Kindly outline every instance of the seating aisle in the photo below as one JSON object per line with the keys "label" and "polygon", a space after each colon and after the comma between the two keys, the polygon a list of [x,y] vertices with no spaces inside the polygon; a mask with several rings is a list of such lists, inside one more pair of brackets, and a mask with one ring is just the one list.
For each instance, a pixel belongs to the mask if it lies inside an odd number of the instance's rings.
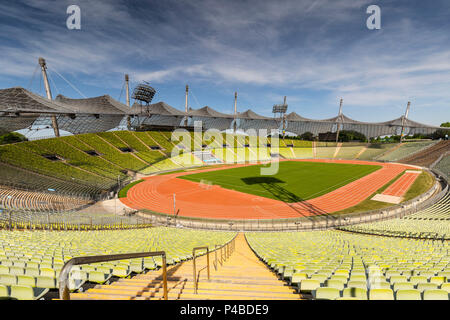
{"label": "seating aisle", "polygon": [[[210,280],[207,280],[206,255],[197,258],[196,263],[198,274],[198,294],[194,294],[193,277],[193,264],[192,260],[168,268],[168,300],[181,299],[206,299],[215,300],[228,299],[247,300],[268,299],[273,300],[277,299],[281,300],[300,299],[300,295],[282,281],[261,262],[252,251],[248,245],[243,234],[239,234],[235,241],[235,248],[228,259],[220,263],[220,249],[218,253],[218,263],[217,270],[215,270],[215,252],[210,253]],[[117,299],[138,300],[163,299],[163,286],[161,269],[136,276],[130,279],[122,279],[109,285],[99,285],[82,293],[71,293],[71,299]]]}

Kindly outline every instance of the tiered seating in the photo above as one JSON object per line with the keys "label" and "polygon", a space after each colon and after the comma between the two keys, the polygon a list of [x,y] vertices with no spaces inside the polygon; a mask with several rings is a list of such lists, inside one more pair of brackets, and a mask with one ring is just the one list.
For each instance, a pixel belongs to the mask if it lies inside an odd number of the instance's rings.
{"label": "tiered seating", "polygon": [[[23,210],[9,210],[0,215],[0,229],[25,230],[47,230],[66,231],[111,230],[134,229],[151,227],[150,221],[133,216],[122,216],[112,213],[73,212],[39,211],[34,210],[31,212]],[[10,226],[9,213],[11,213],[11,224]]]}
{"label": "tiered seating", "polygon": [[292,148],[282,147],[280,147],[279,150],[280,155],[284,158],[288,159],[292,159],[296,158],[296,157],[293,151],[292,152]]}
{"label": "tiered seating", "polygon": [[292,148],[293,153],[294,152],[296,160],[297,159],[308,159],[313,158],[313,153],[312,148]]}
{"label": "tiered seating", "polygon": [[121,152],[115,147],[104,140],[97,135],[85,134],[87,135],[79,135],[75,137],[80,140],[89,146],[90,150],[94,150],[100,153],[104,158],[113,163],[125,169],[137,171],[141,170],[149,165],[141,160],[135,157],[130,154]]}
{"label": "tiered seating", "polygon": [[91,201],[87,199],[79,198],[72,196],[66,196],[50,192],[34,192],[26,191],[0,186],[0,208],[11,209],[21,209],[33,211],[67,211],[76,209],[90,203]]}
{"label": "tiered seating", "polygon": [[337,159],[354,159],[368,146],[366,145],[354,145],[350,143],[348,144],[342,144],[342,145],[338,152],[336,156]]}
{"label": "tiered seating", "polygon": [[450,178],[450,155],[447,155],[441,159],[435,167],[437,169],[445,175],[446,175],[447,178]]}
{"label": "tiered seating", "polygon": [[319,158],[326,158],[330,159],[334,157],[334,155],[336,152],[336,143],[325,143],[319,142],[316,147],[316,157]]}
{"label": "tiered seating", "polygon": [[436,141],[425,141],[423,142],[410,142],[402,143],[399,148],[395,149],[391,152],[385,154],[378,158],[378,160],[382,160],[395,161],[402,159],[406,157],[409,157],[416,153],[421,152],[430,147],[436,143]]}
{"label": "tiered seating", "polygon": [[21,145],[28,148],[31,144],[40,150],[41,154],[55,154],[62,157],[70,164],[94,173],[111,179],[110,183],[113,184],[115,179],[117,181],[117,175],[122,173],[116,168],[111,168],[110,164],[100,157],[91,156],[81,150],[77,149],[69,144],[62,139],[53,138],[53,139],[38,140],[31,142],[26,142]]}
{"label": "tiered seating", "polygon": [[354,299],[373,300],[382,299],[391,300],[395,299],[399,300],[412,296],[417,299],[449,299],[450,249],[448,242],[373,236],[348,233],[337,231],[320,231],[316,232],[281,233],[251,233],[246,235],[250,245],[259,257],[283,279],[295,287],[306,297],[318,299]]}
{"label": "tiered seating", "polygon": [[388,150],[397,146],[397,144],[393,144],[389,143],[390,144],[373,144],[369,145],[365,151],[363,153],[359,155],[358,159],[363,160],[371,160],[375,159],[379,156],[386,152],[390,152]]}
{"label": "tiered seating", "polygon": [[381,235],[385,235],[403,237],[441,239],[450,239],[450,193],[447,193],[438,203],[428,208],[402,218],[350,226],[340,228],[349,231]]}
{"label": "tiered seating", "polygon": [[406,163],[415,165],[424,166],[428,167],[429,166],[439,159],[439,157],[447,152],[450,152],[450,141],[441,141],[428,148],[426,148],[423,152],[419,152],[411,156],[401,159],[402,163]]}
{"label": "tiered seating", "polygon": [[47,191],[48,189],[57,190],[59,194],[65,194],[78,195],[89,194],[99,192],[96,188],[67,181],[61,180],[55,178],[37,174],[17,167],[13,167],[3,163],[0,163],[0,183],[6,186],[10,186],[15,188],[24,189],[31,191]]}
{"label": "tiered seating", "polygon": [[118,131],[113,133],[123,141],[126,142],[129,147],[136,151],[137,151],[136,155],[145,161],[151,164],[162,160],[166,158],[163,154],[156,150],[156,151],[151,150],[149,146],[147,146],[136,137],[133,132],[125,131]]}
{"label": "tiered seating", "polygon": [[35,172],[46,175],[55,177],[64,180],[68,180],[79,184],[91,186],[102,189],[106,186],[110,185],[111,180],[107,178],[103,178],[96,175],[91,175],[87,172],[73,166],[70,166],[60,161],[51,161],[25,147],[23,147],[19,144],[13,145],[5,145],[0,147],[0,161],[9,164]]}
{"label": "tiered seating", "polygon": [[[0,231],[0,296],[10,296],[20,299],[35,299],[46,293],[50,289],[56,289],[58,285],[58,275],[65,262],[76,256],[97,255],[137,252],[157,251],[162,250],[166,251],[168,264],[174,264],[191,258],[193,248],[199,246],[209,246],[212,250],[215,245],[224,243],[232,239],[234,233],[199,231],[164,228],[153,228],[148,229],[117,231],[90,231],[81,233],[75,232],[18,232]],[[117,261],[73,267],[69,281],[71,290],[78,290],[85,282],[100,283],[105,283],[112,277],[124,278],[133,273],[141,273],[147,270],[152,270],[161,267],[161,257]]]}

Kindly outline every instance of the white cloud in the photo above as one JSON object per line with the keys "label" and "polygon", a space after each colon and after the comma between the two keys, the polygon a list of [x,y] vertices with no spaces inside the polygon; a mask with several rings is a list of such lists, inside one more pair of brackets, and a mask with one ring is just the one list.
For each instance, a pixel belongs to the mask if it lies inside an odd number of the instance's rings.
{"label": "white cloud", "polygon": [[[384,19],[381,32],[361,30],[365,25],[365,7],[371,1],[335,1],[327,0],[305,1],[192,1],[184,2],[174,1],[154,2],[148,10],[129,8],[124,1],[77,1],[82,9],[82,31],[72,32],[65,29],[65,1],[25,0],[21,2],[36,9],[30,11],[7,3],[0,4],[0,15],[18,21],[1,29],[9,41],[0,41],[2,79],[30,77],[39,56],[46,57],[50,66],[59,72],[69,74],[74,77],[89,77],[93,83],[99,79],[111,85],[124,73],[129,73],[135,81],[146,80],[156,84],[179,82],[185,79],[211,85],[260,87],[267,95],[253,96],[255,100],[265,97],[269,104],[280,89],[300,92],[291,101],[300,105],[308,101],[314,105],[313,97],[302,101],[301,92],[319,92],[324,96],[315,100],[334,108],[338,97],[344,96],[346,106],[374,108],[391,106],[402,110],[408,99],[415,101],[424,109],[450,101],[450,56],[449,33],[443,33],[441,27],[414,21],[407,16],[411,9],[382,6],[383,13],[390,14],[391,19]],[[23,24],[36,28],[24,28]]]}

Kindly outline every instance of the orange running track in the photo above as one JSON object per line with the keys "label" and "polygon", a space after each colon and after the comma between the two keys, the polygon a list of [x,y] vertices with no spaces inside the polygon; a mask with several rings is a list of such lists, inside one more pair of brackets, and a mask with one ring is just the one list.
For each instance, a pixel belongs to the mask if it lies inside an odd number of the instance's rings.
{"label": "orange running track", "polygon": [[[225,169],[223,167],[149,177],[129,190],[126,198],[120,198],[124,204],[135,209],[148,209],[159,213],[174,214],[174,206],[173,195],[176,194],[176,211],[178,216],[196,217],[218,219],[268,219],[291,218],[331,213],[351,207],[363,201],[402,172],[413,167],[400,164],[371,162],[352,160],[335,160],[318,159],[314,160],[288,160],[292,161],[329,162],[340,163],[377,165],[383,166],[382,168],[366,176],[322,196],[306,201],[295,203],[289,203],[227,189],[217,186],[209,186],[182,179],[177,179],[177,177],[194,173]],[[246,165],[234,165],[227,168],[242,166]]]}
{"label": "orange running track", "polygon": [[382,194],[387,195],[401,197],[406,193],[420,174],[422,172],[414,172],[416,173],[409,172],[405,172],[400,178],[387,188],[386,189]]}

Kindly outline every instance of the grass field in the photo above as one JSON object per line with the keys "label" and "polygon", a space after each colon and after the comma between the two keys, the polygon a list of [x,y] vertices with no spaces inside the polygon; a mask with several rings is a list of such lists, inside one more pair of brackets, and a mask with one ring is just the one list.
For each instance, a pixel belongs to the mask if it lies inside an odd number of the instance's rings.
{"label": "grass field", "polygon": [[381,168],[382,166],[329,163],[288,161],[284,162],[280,162],[280,167],[277,175],[267,176],[260,176],[260,168],[265,165],[250,166],[199,173],[178,177],[180,178],[196,182],[206,182],[210,184],[219,185],[224,188],[230,189],[273,199],[280,200],[291,203],[314,198],[330,192],[351,182],[361,178]]}

